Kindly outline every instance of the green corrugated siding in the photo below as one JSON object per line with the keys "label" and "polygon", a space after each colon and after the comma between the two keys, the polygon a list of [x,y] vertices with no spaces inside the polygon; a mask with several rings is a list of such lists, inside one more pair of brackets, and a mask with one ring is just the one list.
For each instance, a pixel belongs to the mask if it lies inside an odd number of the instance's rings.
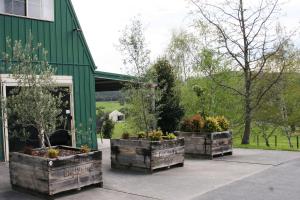
{"label": "green corrugated siding", "polygon": [[[14,40],[20,40],[25,41],[28,37],[29,31],[31,30],[34,40],[42,43],[49,53],[48,58],[50,64],[57,68],[57,75],[73,75],[74,93],[75,121],[77,129],[81,123],[83,126],[87,126],[90,118],[92,121],[92,130],[93,134],[81,136],[77,136],[77,146],[84,144],[88,144],[95,148],[97,147],[95,129],[95,89],[93,73],[95,67],[81,32],[73,31],[76,28],[80,28],[72,7],[69,0],[55,0],[55,22],[50,22],[23,18],[21,17],[8,16],[0,14],[0,52],[6,52],[7,49],[5,40],[7,36]],[[0,152],[0,160],[2,157],[3,152]],[[2,147],[2,137],[0,140],[0,144]],[[0,73],[6,73],[6,68],[5,71]]]}

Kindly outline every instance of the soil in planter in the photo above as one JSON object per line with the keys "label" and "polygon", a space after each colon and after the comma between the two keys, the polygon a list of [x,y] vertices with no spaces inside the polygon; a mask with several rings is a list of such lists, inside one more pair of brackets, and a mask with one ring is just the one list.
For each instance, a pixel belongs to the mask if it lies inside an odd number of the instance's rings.
{"label": "soil in planter", "polygon": [[[70,156],[78,154],[82,154],[80,153],[82,152],[70,149],[54,148],[56,149],[60,150],[59,151],[58,157],[63,157]],[[24,153],[26,154],[30,154],[28,155],[36,156],[40,157],[49,158],[47,149],[44,150],[40,149],[38,150],[32,150],[32,152],[31,153],[27,152]]]}

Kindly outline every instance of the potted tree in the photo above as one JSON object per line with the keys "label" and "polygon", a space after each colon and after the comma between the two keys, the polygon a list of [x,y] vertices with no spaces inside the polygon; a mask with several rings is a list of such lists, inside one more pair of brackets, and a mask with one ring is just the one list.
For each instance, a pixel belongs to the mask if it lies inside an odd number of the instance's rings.
{"label": "potted tree", "polygon": [[182,122],[180,131],[175,132],[176,135],[180,137],[184,137],[185,141],[185,153],[192,156],[207,156],[211,158],[217,155],[232,155],[232,134],[229,130],[229,123],[227,119],[223,116],[213,117],[202,117],[199,113],[189,118],[185,118]]}
{"label": "potted tree", "polygon": [[[53,79],[55,71],[47,62],[47,51],[41,47],[41,44],[33,45],[32,37],[30,36],[28,42],[23,46],[21,41],[15,41],[12,51],[12,56],[5,54],[4,59],[12,78],[17,81],[17,87],[11,90],[10,96],[3,100],[3,107],[5,114],[10,121],[21,127],[19,130],[26,130],[15,133],[21,135],[27,134],[28,127],[34,128],[38,134],[40,148],[36,149],[26,148],[21,152],[11,152],[9,160],[10,177],[12,187],[29,190],[48,195],[53,195],[57,193],[73,189],[77,189],[87,185],[96,184],[102,187],[102,168],[101,170],[102,151],[92,150],[87,145],[80,148],[75,148],[64,146],[52,146],[49,138],[51,134],[55,133],[56,127],[63,119],[58,115],[62,112],[61,107],[63,103],[61,100],[61,95],[57,93],[57,87]],[[42,52],[42,58],[38,58],[38,52]],[[6,42],[9,45],[11,41]]]}

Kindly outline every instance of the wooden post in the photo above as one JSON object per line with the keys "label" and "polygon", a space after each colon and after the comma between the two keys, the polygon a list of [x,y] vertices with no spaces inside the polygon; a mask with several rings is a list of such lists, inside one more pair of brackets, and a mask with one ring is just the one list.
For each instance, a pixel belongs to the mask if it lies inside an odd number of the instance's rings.
{"label": "wooden post", "polygon": [[299,149],[299,136],[295,137],[297,138],[297,149]]}
{"label": "wooden post", "polygon": [[259,146],[259,135],[257,135],[257,146]]}
{"label": "wooden post", "polygon": [[275,147],[277,147],[277,135],[275,135]]}

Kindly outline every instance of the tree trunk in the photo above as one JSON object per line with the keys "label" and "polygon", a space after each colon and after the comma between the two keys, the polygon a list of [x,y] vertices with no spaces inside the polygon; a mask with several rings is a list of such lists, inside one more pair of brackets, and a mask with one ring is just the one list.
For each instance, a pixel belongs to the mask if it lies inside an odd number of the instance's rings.
{"label": "tree trunk", "polygon": [[49,137],[47,134],[45,134],[46,142],[49,148],[50,147],[51,148],[52,147],[51,144]]}
{"label": "tree trunk", "polygon": [[39,138],[40,148],[46,148],[45,143],[45,134],[43,129],[42,128],[39,132]]}
{"label": "tree trunk", "polygon": [[242,144],[249,144],[249,142],[251,131],[252,112],[251,105],[251,72],[249,60],[249,52],[248,45],[249,45],[247,36],[246,32],[246,28],[245,24],[244,15],[243,1],[241,0],[240,1],[240,17],[241,15],[240,24],[241,30],[243,34],[243,53],[244,65],[243,69],[244,71],[245,91],[244,103],[245,113],[244,121],[245,125],[243,138],[242,140]]}
{"label": "tree trunk", "polygon": [[289,147],[292,148],[293,148],[292,142],[291,141],[291,137],[290,136],[286,137],[288,138]]}
{"label": "tree trunk", "polygon": [[245,113],[244,122],[245,124],[243,137],[242,142],[242,144],[249,144],[249,141],[251,133],[251,127],[252,117],[251,100],[250,91],[251,85],[251,81],[249,77],[248,73],[245,73],[245,101],[244,99]]}
{"label": "tree trunk", "polygon": [[263,139],[265,139],[265,143],[267,147],[270,147],[269,140],[267,137],[265,138]]}

